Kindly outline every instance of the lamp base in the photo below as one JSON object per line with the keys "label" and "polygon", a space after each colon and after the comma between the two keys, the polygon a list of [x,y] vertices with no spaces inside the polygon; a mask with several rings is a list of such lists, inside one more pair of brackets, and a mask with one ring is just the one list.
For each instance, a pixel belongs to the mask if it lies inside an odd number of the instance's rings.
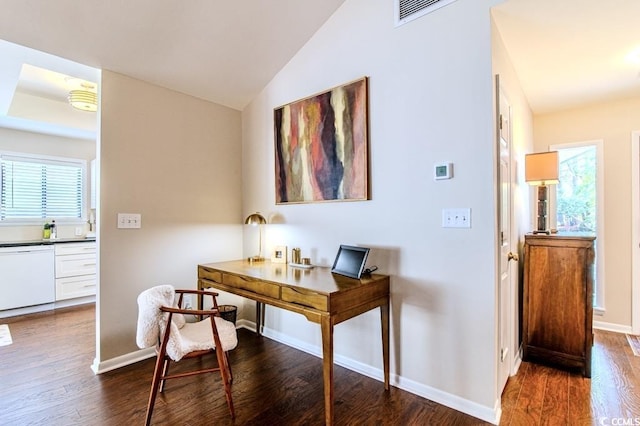
{"label": "lamp base", "polygon": [[548,230],[535,230],[531,233],[536,234],[543,234],[550,235],[551,232]]}
{"label": "lamp base", "polygon": [[264,262],[265,260],[265,258],[260,256],[252,256],[247,259],[249,263],[253,263]]}

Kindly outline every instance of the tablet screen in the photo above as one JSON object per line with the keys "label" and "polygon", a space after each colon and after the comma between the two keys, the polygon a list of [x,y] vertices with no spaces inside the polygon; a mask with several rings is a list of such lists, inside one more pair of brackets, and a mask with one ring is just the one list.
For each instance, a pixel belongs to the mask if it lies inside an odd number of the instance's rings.
{"label": "tablet screen", "polygon": [[363,270],[364,270],[367,257],[370,249],[369,248],[341,245],[339,249],[331,271],[331,272],[346,276],[353,278],[360,279]]}

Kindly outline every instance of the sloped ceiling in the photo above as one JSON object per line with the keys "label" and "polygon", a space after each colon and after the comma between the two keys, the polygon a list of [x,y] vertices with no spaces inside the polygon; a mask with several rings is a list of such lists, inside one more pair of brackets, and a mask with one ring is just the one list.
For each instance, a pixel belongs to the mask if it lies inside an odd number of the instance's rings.
{"label": "sloped ceiling", "polygon": [[92,67],[113,71],[240,110],[252,99],[295,54],[345,0],[302,1],[298,0],[249,0],[245,1],[193,0],[79,1],[7,0],[2,3],[3,12],[0,16],[0,39],[42,51]]}
{"label": "sloped ceiling", "polygon": [[[240,110],[258,93],[328,19],[345,0],[248,0],[244,1],[190,0],[82,1],[4,0],[0,23],[0,121],[9,109],[17,91],[21,94],[25,111],[29,95],[33,101],[36,83],[18,79],[23,62],[43,68],[52,62],[51,70],[71,76],[90,79],[97,69],[106,69]],[[612,98],[640,96],[640,25],[636,22],[640,12],[640,0],[611,0],[606,3],[593,0],[508,0],[493,8],[492,13],[534,113],[542,113]],[[5,53],[7,48],[13,52],[21,45],[34,49],[14,57]],[[393,1],[389,0],[389,26],[393,21]]]}

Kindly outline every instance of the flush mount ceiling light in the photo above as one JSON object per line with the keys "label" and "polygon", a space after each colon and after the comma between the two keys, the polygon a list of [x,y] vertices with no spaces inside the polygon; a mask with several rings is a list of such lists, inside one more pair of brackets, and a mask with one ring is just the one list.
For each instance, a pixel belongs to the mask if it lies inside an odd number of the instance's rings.
{"label": "flush mount ceiling light", "polygon": [[82,88],[80,89],[71,90],[69,93],[68,100],[71,105],[75,108],[79,110],[93,112],[97,112],[97,94],[94,86],[87,84],[82,84]]}

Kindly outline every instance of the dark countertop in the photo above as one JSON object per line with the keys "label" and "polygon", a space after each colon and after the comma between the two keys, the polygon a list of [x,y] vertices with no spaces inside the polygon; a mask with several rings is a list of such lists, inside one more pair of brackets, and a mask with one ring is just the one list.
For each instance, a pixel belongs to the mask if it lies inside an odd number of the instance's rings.
{"label": "dark countertop", "polygon": [[63,244],[61,243],[95,242],[97,238],[93,237],[87,237],[85,238],[63,238],[51,240],[32,240],[9,242],[0,242],[0,247],[18,247],[27,246],[46,245]]}

